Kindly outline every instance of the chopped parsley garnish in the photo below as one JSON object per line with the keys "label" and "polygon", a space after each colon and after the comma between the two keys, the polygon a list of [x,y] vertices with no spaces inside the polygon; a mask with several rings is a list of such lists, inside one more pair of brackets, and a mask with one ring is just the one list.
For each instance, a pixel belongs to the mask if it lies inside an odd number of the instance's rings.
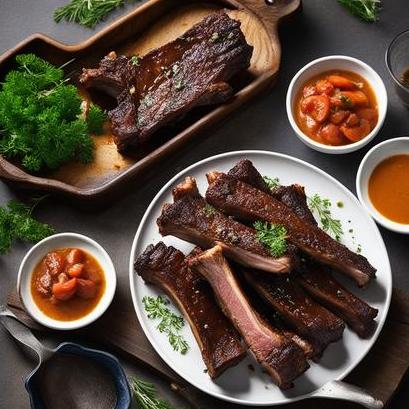
{"label": "chopped parsley garnish", "polygon": [[7,74],[0,93],[0,154],[9,159],[18,159],[26,170],[34,173],[44,169],[56,169],[68,161],[75,160],[82,162],[90,162],[93,158],[94,143],[89,134],[102,131],[105,115],[98,106],[91,105],[86,119],[82,112],[82,101],[75,86],[67,83],[63,70],[32,54],[22,54],[15,57],[18,67]]}
{"label": "chopped parsley garnish", "polygon": [[35,243],[55,233],[53,228],[47,224],[42,223],[33,218],[32,214],[34,209],[42,198],[33,201],[35,202],[30,206],[15,200],[9,201],[4,207],[0,207],[0,254],[6,254],[10,249],[14,240],[21,240]]}
{"label": "chopped parsley garnish", "polygon": [[286,252],[287,248],[287,242],[286,238],[287,234],[287,231],[285,227],[281,225],[277,225],[268,223],[268,222],[257,221],[254,223],[254,227],[256,230],[257,238],[270,252],[274,257],[280,257]]}
{"label": "chopped parsley garnish", "polygon": [[131,64],[135,66],[138,66],[140,62],[140,57],[137,55],[135,55],[130,58],[130,60]]}
{"label": "chopped parsley garnish", "polygon": [[169,300],[161,296],[154,297],[146,296],[141,299],[149,319],[160,319],[157,329],[162,333],[166,334],[169,342],[175,351],[185,354],[189,348],[188,344],[181,334],[179,334],[180,330],[184,327],[184,318],[174,313],[166,306],[170,304]]}
{"label": "chopped parsley garnish", "polygon": [[182,79],[179,79],[175,81],[175,89],[179,91],[180,90],[182,90],[185,86],[185,85]]}
{"label": "chopped parsley garnish", "polygon": [[212,35],[210,39],[213,42],[218,42],[220,39],[220,34],[218,32],[214,32],[213,34],[212,32]]}
{"label": "chopped parsley garnish", "polygon": [[347,107],[352,107],[353,105],[353,103],[351,99],[347,96],[343,94],[340,94],[339,99],[340,97],[341,102]]}
{"label": "chopped parsley garnish", "polygon": [[378,20],[378,15],[381,5],[381,0],[337,0],[342,5],[354,15],[367,22],[374,22]]}
{"label": "chopped parsley garnish", "polygon": [[312,212],[316,214],[319,218],[321,225],[322,229],[330,234],[335,237],[335,239],[339,241],[344,233],[342,226],[341,221],[333,218],[330,210],[331,206],[331,201],[326,198],[321,198],[317,193],[312,196],[307,198],[309,206]]}
{"label": "chopped parsley garnish", "polygon": [[211,205],[207,203],[206,204],[204,208],[204,210],[207,216],[213,215],[216,211],[216,209]]}
{"label": "chopped parsley garnish", "polygon": [[278,177],[272,178],[268,176],[263,176],[263,179],[264,181],[267,185],[270,190],[272,190],[281,185],[280,184]]}

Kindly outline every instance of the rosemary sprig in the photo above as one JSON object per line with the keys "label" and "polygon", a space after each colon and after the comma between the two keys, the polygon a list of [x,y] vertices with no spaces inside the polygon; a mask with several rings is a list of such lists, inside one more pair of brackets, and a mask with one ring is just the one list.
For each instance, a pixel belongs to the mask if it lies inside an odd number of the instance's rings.
{"label": "rosemary sprig", "polygon": [[257,234],[257,238],[261,243],[265,245],[274,257],[280,257],[286,252],[287,248],[287,242],[286,240],[287,232],[285,227],[281,225],[277,225],[268,223],[269,222],[256,221],[254,224]]}
{"label": "rosemary sprig", "polygon": [[168,340],[174,350],[184,354],[188,351],[189,347],[187,342],[179,332],[184,327],[184,318],[173,313],[167,306],[170,302],[166,298],[161,296],[155,297],[145,296],[142,300],[145,310],[149,319],[160,319],[157,329],[162,333],[164,333],[168,336]]}
{"label": "rosemary sprig", "polygon": [[319,218],[321,225],[322,229],[332,235],[335,239],[339,241],[344,233],[342,226],[341,221],[333,218],[330,209],[332,205],[330,200],[326,198],[322,198],[317,194],[315,194],[311,197],[307,197],[308,205],[313,213],[315,213]]}
{"label": "rosemary sprig", "polygon": [[[58,23],[63,20],[76,23],[93,29],[97,24],[105,19],[107,15],[115,9],[121,7],[125,4],[125,0],[71,0],[70,3],[58,8],[54,12],[54,20]],[[139,0],[130,0],[134,2]]]}
{"label": "rosemary sprig", "polygon": [[378,13],[381,7],[381,0],[338,0],[338,2],[346,8],[352,14],[367,22],[374,22],[378,20]]}
{"label": "rosemary sprig", "polygon": [[158,396],[155,386],[152,384],[143,380],[134,377],[129,380],[130,385],[133,395],[135,401],[140,409],[178,409],[170,403],[164,400]]}

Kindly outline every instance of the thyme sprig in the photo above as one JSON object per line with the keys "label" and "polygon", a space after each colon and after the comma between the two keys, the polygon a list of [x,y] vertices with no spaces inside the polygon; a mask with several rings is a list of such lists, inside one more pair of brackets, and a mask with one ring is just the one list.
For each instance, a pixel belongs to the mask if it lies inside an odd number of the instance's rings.
{"label": "thyme sprig", "polygon": [[184,326],[184,318],[175,314],[167,307],[170,303],[167,298],[160,296],[155,297],[147,296],[143,296],[142,302],[147,313],[148,318],[153,319],[160,319],[157,329],[162,333],[166,334],[169,342],[175,351],[185,354],[189,348],[187,341],[179,333]]}

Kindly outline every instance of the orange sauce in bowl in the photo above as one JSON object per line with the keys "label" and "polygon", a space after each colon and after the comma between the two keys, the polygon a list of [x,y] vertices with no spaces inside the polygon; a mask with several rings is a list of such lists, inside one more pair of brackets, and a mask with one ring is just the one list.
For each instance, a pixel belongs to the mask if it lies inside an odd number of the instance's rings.
{"label": "orange sauce in bowl", "polygon": [[409,224],[409,154],[402,154],[389,157],[384,160],[375,168],[370,177],[368,185],[368,191],[369,197],[373,205],[382,215],[391,220],[403,224]]}

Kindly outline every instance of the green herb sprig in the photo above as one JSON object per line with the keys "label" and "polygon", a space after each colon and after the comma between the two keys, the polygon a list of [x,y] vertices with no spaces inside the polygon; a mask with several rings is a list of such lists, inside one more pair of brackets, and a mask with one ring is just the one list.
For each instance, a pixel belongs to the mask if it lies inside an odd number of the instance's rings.
{"label": "green herb sprig", "polygon": [[[315,194],[311,197],[307,196],[307,203],[312,213],[317,215],[319,219],[322,229],[331,235],[337,240],[340,241],[344,233],[341,221],[338,219],[333,218],[331,211],[331,201],[327,198],[321,198],[320,194]],[[278,178],[272,178],[267,176],[263,176],[264,180],[270,189],[272,190],[280,185]]]}
{"label": "green herb sprig", "polygon": [[21,54],[16,57],[17,69],[9,72],[6,77],[0,92],[0,154],[9,159],[19,159],[23,167],[30,172],[37,172],[44,169],[54,169],[71,160],[77,160],[81,162],[90,162],[93,158],[94,144],[90,134],[102,131],[102,125],[105,120],[105,115],[98,106],[91,105],[87,118],[84,118],[81,106],[82,101],[75,86],[68,84],[61,67],[56,67],[33,54]]}
{"label": "green herb sprig", "polygon": [[264,181],[267,185],[270,190],[272,190],[279,186],[280,185],[279,178],[276,177],[274,178],[267,176],[263,176],[263,179]]}
{"label": "green herb sprig", "polygon": [[271,254],[275,257],[280,257],[286,252],[287,248],[287,242],[286,238],[287,234],[287,231],[285,227],[281,225],[277,225],[268,223],[269,222],[256,221],[254,224],[257,234],[257,239],[268,248]]}
{"label": "green herb sprig", "polygon": [[187,342],[179,332],[184,326],[184,318],[175,314],[167,307],[170,303],[169,300],[161,296],[156,297],[144,296],[142,302],[147,313],[148,318],[153,319],[160,319],[157,329],[162,333],[167,334],[169,343],[170,343],[174,350],[184,354],[188,351],[189,347]]}
{"label": "green herb sprig", "polygon": [[47,224],[43,224],[32,217],[33,211],[42,198],[34,201],[34,203],[30,206],[15,200],[9,201],[4,207],[0,207],[0,254],[6,254],[10,249],[14,240],[16,239],[35,243],[52,234],[55,232],[53,228]]}
{"label": "green herb sprig", "polygon": [[54,12],[54,20],[58,23],[63,20],[79,24],[89,28],[94,28],[97,24],[105,19],[107,15],[117,8],[121,7],[125,4],[125,0],[72,0],[70,3],[58,8]]}
{"label": "green herb sprig", "polygon": [[140,409],[178,409],[167,401],[166,401],[159,397],[156,389],[153,384],[134,377],[129,380],[130,385],[133,395],[135,401]]}
{"label": "green herb sprig", "polygon": [[330,200],[326,198],[321,198],[319,194],[315,194],[311,197],[307,197],[308,204],[312,212],[316,214],[319,218],[321,225],[322,229],[332,235],[335,239],[339,241],[344,233],[342,226],[341,221],[337,219],[334,219],[331,213],[331,207],[332,205]]}
{"label": "green herb sprig", "polygon": [[337,0],[342,5],[354,15],[367,22],[374,22],[378,20],[378,14],[381,7],[381,0]]}

